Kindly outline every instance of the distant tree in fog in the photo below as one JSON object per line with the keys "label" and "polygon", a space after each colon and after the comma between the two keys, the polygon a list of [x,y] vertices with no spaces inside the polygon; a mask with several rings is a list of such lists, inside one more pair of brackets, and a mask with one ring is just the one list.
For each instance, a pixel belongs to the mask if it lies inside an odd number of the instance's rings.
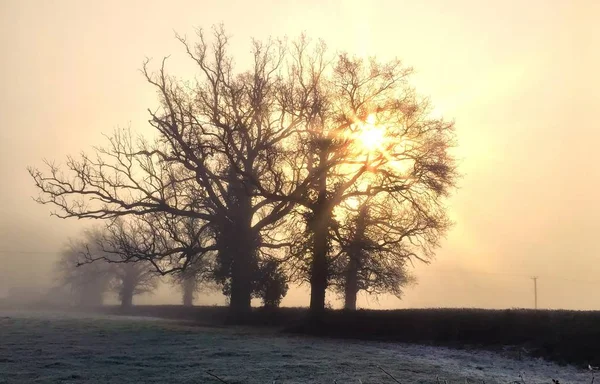
{"label": "distant tree in fog", "polygon": [[182,292],[184,305],[191,306],[196,295],[201,289],[213,289],[209,284],[213,275],[215,259],[215,249],[211,244],[206,231],[206,225],[202,222],[193,218],[183,217],[161,213],[155,213],[133,218],[127,221],[120,219],[113,220],[111,225],[107,227],[96,241],[101,252],[94,254],[89,252],[85,256],[85,263],[106,262],[119,265],[138,264],[145,265],[148,271],[148,276],[157,275],[168,275],[174,285],[178,286]]}
{"label": "distant tree in fog", "polygon": [[[157,288],[158,276],[151,264],[145,261],[126,263],[118,263],[114,255],[103,250],[103,242],[111,235],[105,231],[97,229],[84,232],[83,238],[70,243],[69,248],[62,254],[57,267],[60,285],[68,287],[71,293],[75,298],[75,305],[90,307],[102,305],[104,299],[104,295],[110,291],[116,293],[123,307],[131,307],[135,295],[152,292]],[[102,259],[95,263],[86,262],[91,257]]]}
{"label": "distant tree in fog", "polygon": [[182,279],[181,283],[182,299],[182,304],[187,307],[193,306],[195,298],[198,285],[196,281],[195,276],[187,276]]}
{"label": "distant tree in fog", "polygon": [[57,294],[66,294],[70,303],[77,306],[84,307],[96,307],[102,305],[106,294],[109,289],[111,277],[110,265],[103,263],[80,265],[83,258],[83,254],[87,249],[87,245],[94,236],[92,232],[86,232],[83,239],[79,239],[71,242],[61,254],[56,266],[58,288],[64,288],[57,291]]}
{"label": "distant tree in fog", "polygon": [[123,308],[128,308],[133,306],[133,296],[147,293],[151,293],[157,288],[158,282],[158,276],[149,263],[137,262],[139,263],[125,263],[111,264],[111,290],[117,294]]}
{"label": "distant tree in fog", "polygon": [[193,306],[198,294],[203,291],[212,290],[213,288],[210,284],[210,279],[207,270],[200,270],[193,268],[187,268],[173,275],[171,280],[173,285],[178,289],[182,296],[182,304],[187,307]]}

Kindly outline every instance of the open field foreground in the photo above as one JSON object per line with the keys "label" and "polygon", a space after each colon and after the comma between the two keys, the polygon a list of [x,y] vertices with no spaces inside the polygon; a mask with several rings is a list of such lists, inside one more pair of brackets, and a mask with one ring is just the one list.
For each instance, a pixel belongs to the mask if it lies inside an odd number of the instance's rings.
{"label": "open field foreground", "polygon": [[230,383],[395,383],[379,367],[383,368],[402,383],[434,383],[446,380],[450,383],[552,383],[552,378],[564,383],[591,383],[592,377],[589,371],[569,366],[561,366],[534,358],[513,359],[494,352],[480,351],[465,351],[423,346],[357,341],[349,341],[280,335],[266,329],[200,327],[154,318],[72,314],[44,312],[0,311],[0,383],[219,383],[209,372]]}
{"label": "open field foreground", "polygon": [[541,357],[560,364],[571,364],[581,367],[600,366],[600,311],[588,311],[508,309],[504,310],[445,308],[386,310],[361,310],[349,312],[340,310],[329,310],[318,325],[307,322],[308,314],[306,308],[280,308],[275,311],[267,311],[257,308],[242,319],[229,319],[227,307],[192,307],[157,305],[153,306],[135,306],[125,311],[119,307],[103,307],[95,309],[100,313],[113,315],[122,314],[183,320],[205,325],[223,325],[232,323],[261,327],[278,328],[287,332],[322,337],[326,336],[345,339],[407,343],[464,348],[482,348],[494,350],[521,350],[534,357]]}

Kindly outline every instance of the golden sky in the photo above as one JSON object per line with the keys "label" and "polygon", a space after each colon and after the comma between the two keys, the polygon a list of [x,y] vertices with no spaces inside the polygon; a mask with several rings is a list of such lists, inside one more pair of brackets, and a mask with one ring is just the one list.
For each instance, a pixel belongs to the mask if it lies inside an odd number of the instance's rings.
{"label": "golden sky", "polygon": [[[48,254],[0,254],[0,291],[21,281],[30,269],[38,282],[47,278],[50,261],[67,237],[76,236],[82,223],[49,218],[48,207],[38,206],[30,199],[36,192],[25,168],[29,165],[40,165],[42,157],[62,161],[67,156],[103,143],[102,132],[129,125],[138,132],[148,132],[146,108],[155,105],[154,94],[139,72],[144,58],[172,55],[169,66],[173,73],[187,78],[193,75],[173,31],[192,36],[194,29],[222,22],[233,37],[233,52],[241,68],[248,62],[250,37],[296,37],[304,30],[310,37],[324,39],[331,49],[386,59],[397,56],[417,70],[414,83],[421,94],[430,96],[437,112],[456,121],[462,177],[460,188],[449,203],[455,224],[432,266],[416,266],[419,285],[408,290],[403,301],[392,298],[360,299],[359,305],[385,308],[430,306],[527,307],[533,304],[531,275],[539,275],[540,307],[600,309],[600,244],[597,240],[600,227],[600,170],[598,161],[600,90],[600,2],[592,0],[469,1],[465,0],[391,1],[142,1],[0,0],[0,181],[0,250],[43,251]],[[309,299],[305,291],[293,290],[283,304],[306,305]],[[154,296],[155,301],[180,301],[165,290]]]}

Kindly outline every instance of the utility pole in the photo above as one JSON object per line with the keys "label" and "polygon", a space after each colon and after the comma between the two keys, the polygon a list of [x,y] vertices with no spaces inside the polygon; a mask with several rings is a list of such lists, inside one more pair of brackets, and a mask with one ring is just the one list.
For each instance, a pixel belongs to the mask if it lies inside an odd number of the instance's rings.
{"label": "utility pole", "polygon": [[533,276],[532,279],[534,283],[534,308],[537,309],[538,307],[537,289],[537,281],[538,277],[537,276]]}

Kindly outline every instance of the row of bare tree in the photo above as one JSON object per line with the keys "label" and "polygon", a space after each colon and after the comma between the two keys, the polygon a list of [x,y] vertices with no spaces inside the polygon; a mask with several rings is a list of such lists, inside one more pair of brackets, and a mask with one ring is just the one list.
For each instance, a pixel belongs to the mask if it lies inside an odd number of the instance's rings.
{"label": "row of bare tree", "polygon": [[454,143],[454,123],[430,117],[429,101],[418,96],[408,81],[413,71],[396,59],[384,64],[374,59],[365,60],[344,54],[330,55],[322,42],[313,43],[304,37],[290,43],[284,41],[252,42],[252,61],[247,71],[235,72],[233,58],[228,54],[229,38],[222,27],[215,27],[209,40],[201,30],[195,45],[178,36],[186,52],[198,69],[194,82],[182,80],[166,73],[166,59],[155,73],[144,63],[142,73],[158,95],[159,106],[148,110],[155,137],[151,139],[136,137],[128,130],[120,130],[108,137],[108,146],[96,149],[95,154],[69,158],[63,166],[47,162],[44,170],[29,168],[40,194],[38,202],[55,206],[57,217],[103,219],[107,224],[96,249],[85,252],[86,262],[145,263],[162,275],[200,274],[220,285],[235,313],[247,312],[260,280],[269,272],[292,282],[311,284],[310,309],[315,316],[323,313],[326,289],[332,288],[346,296],[346,308],[355,308],[357,292],[400,294],[409,277],[406,264],[415,258],[427,262],[450,225],[443,201],[453,187],[458,173],[450,150]]}
{"label": "row of bare tree", "polygon": [[[61,297],[54,298],[64,303],[79,307],[95,308],[102,306],[108,293],[116,293],[123,308],[131,308],[134,296],[146,293],[152,293],[159,287],[160,275],[149,261],[140,261],[125,263],[120,262],[120,258],[113,252],[106,252],[104,248],[108,239],[113,239],[114,234],[100,230],[84,231],[84,236],[76,241],[70,241],[58,260],[56,267],[56,283],[53,287],[53,294]],[[212,291],[219,286],[215,284],[216,271],[210,268],[218,267],[213,260],[209,265],[208,261],[204,264],[191,266],[170,275],[170,283],[178,288],[182,295],[182,305],[192,306],[198,294]],[[252,296],[262,300],[264,306],[268,308],[278,307],[288,290],[287,278],[276,261],[271,260],[262,263],[254,280]],[[99,259],[92,263],[87,261],[90,254]],[[223,291],[227,294],[227,288],[222,286]]]}
{"label": "row of bare tree", "polygon": [[83,256],[91,249],[95,253],[100,252],[97,241],[102,234],[98,231],[90,231],[85,233],[85,237],[76,241],[71,241],[67,248],[62,253],[57,263],[57,288],[63,288],[63,294],[67,293],[71,304],[84,307],[97,307],[102,305],[106,293],[110,291],[116,293],[123,307],[131,307],[135,295],[151,292],[156,289],[158,284],[157,275],[144,263],[113,263],[103,262],[81,265]]}

